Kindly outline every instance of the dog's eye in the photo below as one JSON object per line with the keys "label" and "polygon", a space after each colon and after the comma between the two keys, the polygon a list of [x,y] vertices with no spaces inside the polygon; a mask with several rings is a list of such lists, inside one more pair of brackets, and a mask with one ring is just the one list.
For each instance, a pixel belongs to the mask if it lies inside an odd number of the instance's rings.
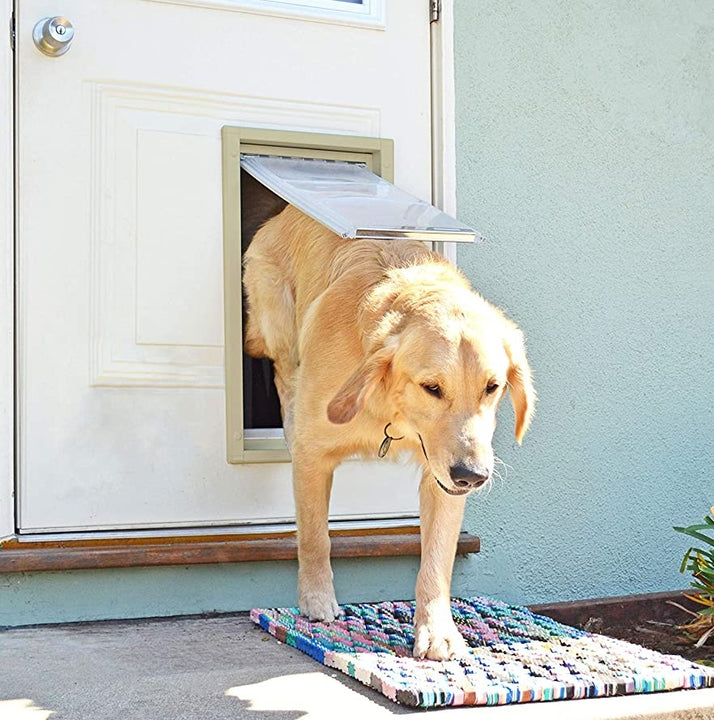
{"label": "dog's eye", "polygon": [[429,383],[425,383],[420,386],[427,392],[427,393],[437,398],[442,398],[442,390],[438,384]]}
{"label": "dog's eye", "polygon": [[486,390],[486,394],[489,395],[493,394],[499,387],[498,383],[492,382],[487,385]]}

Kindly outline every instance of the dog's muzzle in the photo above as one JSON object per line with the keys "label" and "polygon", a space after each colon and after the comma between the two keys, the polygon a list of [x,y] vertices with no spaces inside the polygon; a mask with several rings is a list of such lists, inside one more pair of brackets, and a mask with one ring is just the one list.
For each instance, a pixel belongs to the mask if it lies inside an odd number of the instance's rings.
{"label": "dog's muzzle", "polygon": [[459,463],[450,467],[450,477],[455,487],[461,490],[472,490],[481,487],[489,478],[490,473],[487,469],[480,465],[474,466],[469,466],[463,463]]}
{"label": "dog's muzzle", "polygon": [[446,487],[435,475],[434,478],[439,488],[449,495],[454,496],[462,496],[467,494],[471,492],[471,488],[464,489],[450,488]]}
{"label": "dog's muzzle", "polygon": [[484,485],[488,480],[490,475],[489,471],[480,466],[476,467],[470,467],[464,464],[459,463],[450,468],[450,476],[453,487],[448,487],[437,478],[435,477],[436,482],[443,491],[452,496],[462,496]]}

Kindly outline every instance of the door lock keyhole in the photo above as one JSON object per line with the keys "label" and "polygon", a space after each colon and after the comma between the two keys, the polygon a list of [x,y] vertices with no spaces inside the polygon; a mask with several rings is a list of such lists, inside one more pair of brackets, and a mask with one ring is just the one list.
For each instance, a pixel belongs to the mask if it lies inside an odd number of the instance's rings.
{"label": "door lock keyhole", "polygon": [[60,56],[68,51],[72,42],[74,35],[74,29],[71,22],[66,18],[59,16],[44,18],[37,22],[33,30],[33,40],[37,48],[44,54],[50,57],[55,57]]}

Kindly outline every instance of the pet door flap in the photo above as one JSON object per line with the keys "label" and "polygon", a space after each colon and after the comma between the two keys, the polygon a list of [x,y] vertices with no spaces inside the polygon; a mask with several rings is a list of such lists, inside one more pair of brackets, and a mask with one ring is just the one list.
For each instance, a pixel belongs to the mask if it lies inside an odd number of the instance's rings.
{"label": "pet door flap", "polygon": [[240,162],[243,169],[276,194],[343,238],[366,238],[383,240],[400,239],[417,239],[427,241],[460,242],[472,242],[482,239],[476,232],[434,206],[404,191],[370,171],[364,163],[316,159],[294,158],[241,153]]}

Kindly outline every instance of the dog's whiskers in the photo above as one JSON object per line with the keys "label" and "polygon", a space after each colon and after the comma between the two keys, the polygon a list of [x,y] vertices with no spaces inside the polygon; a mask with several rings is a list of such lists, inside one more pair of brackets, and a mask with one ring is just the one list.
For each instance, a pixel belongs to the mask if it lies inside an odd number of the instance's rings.
{"label": "dog's whiskers", "polygon": [[479,496],[484,495],[488,496],[492,490],[493,486],[493,482],[492,477],[488,477],[490,478],[484,482],[479,488],[473,492]]}
{"label": "dog's whiskers", "polygon": [[502,483],[506,482],[508,477],[508,473],[509,469],[512,470],[512,467],[496,456],[494,456],[494,465],[492,475],[492,477],[498,480]]}
{"label": "dog's whiskers", "polygon": [[[504,479],[507,479],[508,470],[512,470],[513,468],[502,460],[502,459],[497,456],[494,456],[494,466],[501,466],[502,466],[503,470],[503,474]],[[497,469],[494,467],[494,472]],[[498,472],[501,474],[499,468]]]}

